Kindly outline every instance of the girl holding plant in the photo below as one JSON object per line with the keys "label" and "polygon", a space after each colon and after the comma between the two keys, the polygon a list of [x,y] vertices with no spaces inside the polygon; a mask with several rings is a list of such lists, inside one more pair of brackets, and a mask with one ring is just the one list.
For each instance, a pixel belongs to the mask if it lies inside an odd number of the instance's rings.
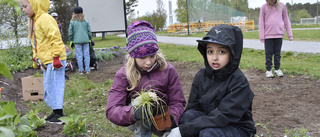
{"label": "girl holding plant", "polygon": [[[155,105],[151,104],[160,100],[161,104],[165,104],[169,109],[173,127],[178,124],[178,122],[184,110],[186,103],[179,78],[179,77],[174,66],[166,62],[163,54],[158,50],[159,48],[153,26],[149,22],[143,21],[136,21],[129,25],[127,29],[128,38],[127,39],[128,45],[127,43],[128,53],[126,63],[115,75],[113,84],[108,95],[108,101],[106,115],[109,120],[115,124],[122,126],[128,126],[129,129],[133,131],[137,137],[151,137],[153,131],[158,132],[151,127],[155,126],[149,122],[144,122],[149,120],[149,116],[142,109],[142,107],[137,107],[141,99],[146,99],[145,95],[149,96],[152,101],[150,106],[154,109]],[[153,111],[152,116],[157,115]],[[145,92],[148,94],[143,94]]]}

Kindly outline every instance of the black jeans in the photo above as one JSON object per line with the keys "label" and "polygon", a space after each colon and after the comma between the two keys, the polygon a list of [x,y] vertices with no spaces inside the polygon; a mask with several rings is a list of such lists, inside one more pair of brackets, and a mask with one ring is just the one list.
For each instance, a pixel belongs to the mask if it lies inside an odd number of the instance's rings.
{"label": "black jeans", "polygon": [[273,39],[265,39],[265,53],[266,61],[265,63],[267,71],[270,71],[272,68],[272,58],[274,55],[274,66],[275,70],[278,70],[280,67],[281,51],[283,39],[281,38],[275,38]]}

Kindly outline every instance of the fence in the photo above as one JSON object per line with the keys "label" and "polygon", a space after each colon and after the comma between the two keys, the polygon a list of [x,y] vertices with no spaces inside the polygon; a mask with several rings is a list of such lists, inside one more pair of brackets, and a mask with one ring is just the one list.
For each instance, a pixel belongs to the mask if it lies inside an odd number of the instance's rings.
{"label": "fence", "polygon": [[317,17],[313,18],[301,18],[300,21],[301,19],[300,24],[313,24],[320,23],[320,17],[317,18]]}
{"label": "fence", "polygon": [[[189,25],[189,32],[193,33],[200,32],[208,32],[213,27],[220,24],[224,24],[238,26],[243,31],[255,30],[254,29],[254,21],[251,19],[244,19],[237,22],[226,22],[226,23],[221,20],[210,21],[204,22],[190,22]],[[186,23],[181,23],[179,24],[175,24],[167,26],[167,32],[170,33],[187,33],[188,31],[188,24]]]}

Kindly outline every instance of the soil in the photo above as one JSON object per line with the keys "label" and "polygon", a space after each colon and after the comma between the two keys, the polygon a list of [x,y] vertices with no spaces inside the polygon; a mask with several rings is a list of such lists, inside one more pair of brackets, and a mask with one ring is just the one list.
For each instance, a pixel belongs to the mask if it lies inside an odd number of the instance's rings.
{"label": "soil", "polygon": [[[247,70],[242,70],[247,77],[251,88],[255,94],[252,107],[253,117],[256,123],[267,125],[267,128],[271,131],[273,136],[284,136],[285,130],[286,129],[293,131],[295,128],[299,129],[303,127],[308,130],[311,136],[320,136],[320,104],[319,106],[320,98],[320,80],[313,80],[306,76],[285,74],[284,77],[266,78],[263,71],[255,69],[245,69]],[[0,77],[0,87],[4,87],[1,93],[1,98],[5,101],[12,101],[16,102],[16,110],[23,115],[30,110],[22,99],[22,91],[21,78],[32,75],[36,73],[41,73],[41,70],[31,68],[23,72],[17,72],[13,74],[14,80],[12,81],[4,77]],[[98,70],[91,72],[90,76],[86,75],[87,78],[97,83],[104,82],[108,79],[113,79],[113,77],[117,71],[123,64],[123,58],[116,58],[111,61],[99,61]],[[187,99],[190,90],[194,75],[204,65],[201,63],[195,63],[172,61],[167,61],[175,66],[179,74],[183,89]],[[46,126],[37,130],[37,135],[44,137],[62,137],[67,136],[60,132],[63,130],[63,125],[53,125],[46,122]],[[257,128],[257,135],[269,135],[269,131],[259,126]],[[77,72],[66,72],[67,75]],[[6,86],[3,82],[10,84]]]}

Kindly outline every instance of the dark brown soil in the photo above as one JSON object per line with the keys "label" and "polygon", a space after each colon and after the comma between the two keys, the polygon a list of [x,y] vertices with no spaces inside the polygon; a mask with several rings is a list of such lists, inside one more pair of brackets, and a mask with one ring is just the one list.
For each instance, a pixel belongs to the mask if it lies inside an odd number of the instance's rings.
{"label": "dark brown soil", "polygon": [[[320,98],[320,80],[313,80],[305,76],[293,75],[285,74],[284,77],[266,78],[264,72],[256,69],[243,70],[250,83],[251,89],[255,92],[255,97],[253,103],[253,116],[256,123],[267,125],[274,136],[284,136],[285,129],[292,130],[296,128],[299,129],[303,127],[310,132],[311,136],[320,136],[320,104],[319,106]],[[23,115],[30,109],[26,107],[25,103],[22,99],[22,93],[21,78],[35,74],[37,72],[41,73],[41,71],[36,69],[29,69],[23,72],[18,72],[13,75],[14,80],[12,81],[0,76],[0,87],[4,87],[1,98],[6,101],[10,100],[16,102],[16,107],[19,113]],[[123,59],[116,58],[112,61],[105,61],[99,62],[99,69],[96,71],[92,71],[90,76],[87,76],[87,78],[97,83],[104,82],[108,79],[112,79],[117,70],[123,65]],[[191,63],[172,61],[168,61],[175,66],[179,75],[187,99],[189,93],[193,78],[196,72],[203,66],[202,63]],[[46,137],[64,137],[64,133],[60,133],[63,129],[63,125],[53,125],[47,123],[45,127],[37,130],[39,136]],[[263,132],[264,136],[268,135],[268,131],[258,126],[257,134],[260,136]],[[5,85],[1,82],[7,82],[10,85]],[[65,74],[75,73],[77,72],[68,72]]]}

